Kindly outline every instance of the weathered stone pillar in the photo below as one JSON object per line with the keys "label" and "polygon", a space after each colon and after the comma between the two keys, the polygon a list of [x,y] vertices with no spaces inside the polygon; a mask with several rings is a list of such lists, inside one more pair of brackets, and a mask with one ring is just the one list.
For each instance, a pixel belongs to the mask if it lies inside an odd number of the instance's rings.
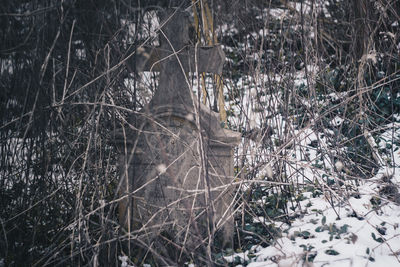
{"label": "weathered stone pillar", "polygon": [[233,235],[233,198],[234,192],[233,149],[240,141],[240,134],[221,127],[218,114],[194,100],[192,89],[187,82],[186,74],[195,70],[221,73],[224,57],[221,47],[203,48],[196,49],[189,45],[188,32],[188,22],[185,13],[178,11],[169,11],[163,19],[164,25],[160,34],[161,48],[151,48],[145,62],[134,62],[143,70],[160,70],[159,86],[154,96],[148,105],[130,120],[133,127],[126,125],[117,132],[117,140],[121,153],[120,167],[121,171],[120,194],[123,198],[119,210],[121,223],[128,229],[138,231],[138,237],[150,243],[160,236],[173,242],[176,248],[188,252],[194,251],[207,242],[210,226],[223,227],[224,235],[230,239]]}

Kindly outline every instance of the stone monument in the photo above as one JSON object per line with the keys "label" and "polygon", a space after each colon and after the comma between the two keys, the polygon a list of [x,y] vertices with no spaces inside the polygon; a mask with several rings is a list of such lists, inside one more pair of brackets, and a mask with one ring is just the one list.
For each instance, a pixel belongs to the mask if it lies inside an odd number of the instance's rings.
{"label": "stone monument", "polygon": [[217,230],[222,231],[226,241],[233,237],[233,206],[234,198],[233,149],[240,141],[240,134],[221,127],[218,114],[201,104],[194,95],[189,83],[187,73],[206,72],[221,74],[225,56],[220,46],[208,47],[197,47],[190,44],[188,29],[189,25],[187,13],[178,10],[168,10],[162,18],[161,27],[159,34],[161,47],[145,49],[145,53],[136,56],[136,61],[127,64],[136,64],[137,71],[159,71],[159,85],[148,105],[130,119],[130,125],[125,125],[117,131],[116,138],[121,154],[120,163],[121,179],[119,190],[121,200],[119,208],[120,223],[127,229],[136,233],[138,237],[149,244],[159,237],[183,252],[192,252],[208,242],[207,238]]}

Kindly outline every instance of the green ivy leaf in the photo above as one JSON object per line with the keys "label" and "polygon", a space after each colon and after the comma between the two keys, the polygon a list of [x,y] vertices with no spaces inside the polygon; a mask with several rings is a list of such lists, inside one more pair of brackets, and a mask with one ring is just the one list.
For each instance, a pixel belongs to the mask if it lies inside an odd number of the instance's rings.
{"label": "green ivy leaf", "polygon": [[300,233],[302,234],[300,235],[302,235],[304,239],[308,239],[311,235],[312,234],[308,231],[304,231]]}
{"label": "green ivy leaf", "polygon": [[346,233],[347,233],[347,232],[349,225],[345,224],[346,225],[341,226],[339,234],[340,233],[341,234]]}
{"label": "green ivy leaf", "polygon": [[376,233],[371,233],[372,238],[377,242],[379,243],[383,243],[384,241],[381,237],[377,238],[375,234]]}
{"label": "green ivy leaf", "polygon": [[333,256],[338,255],[341,254],[335,250],[331,249],[329,249],[324,252],[329,255],[335,255]]}

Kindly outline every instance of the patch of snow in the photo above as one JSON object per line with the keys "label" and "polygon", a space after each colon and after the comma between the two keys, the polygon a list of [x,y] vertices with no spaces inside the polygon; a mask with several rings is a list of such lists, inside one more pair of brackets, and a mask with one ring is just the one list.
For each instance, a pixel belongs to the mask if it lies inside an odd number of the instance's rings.
{"label": "patch of snow", "polygon": [[[319,146],[325,151],[329,151],[328,137],[334,137],[336,133],[329,129],[318,132],[312,127],[293,130],[292,142],[293,146],[286,147],[286,173],[291,181],[295,181],[299,184],[318,184],[322,192],[320,196],[313,197],[311,192],[302,193],[305,199],[300,202],[296,210],[289,210],[289,215],[298,215],[291,225],[284,225],[280,227],[283,231],[282,236],[276,240],[274,244],[266,248],[260,247],[230,256],[231,262],[237,255],[242,261],[252,260],[247,266],[347,266],[395,266],[400,265],[400,220],[400,206],[379,193],[383,177],[392,177],[391,181],[398,187],[400,186],[400,150],[395,140],[400,141],[400,123],[392,123],[383,128],[387,130],[376,139],[380,149],[387,149],[389,144],[393,152],[391,158],[385,158],[391,167],[382,166],[378,171],[375,176],[367,180],[362,180],[355,177],[348,177],[347,172],[348,163],[333,159],[342,149],[338,148],[329,155],[321,155],[318,151]],[[269,171],[272,171],[273,161],[271,156],[265,158],[265,165],[259,171],[260,178],[270,177]],[[273,127],[281,127],[286,122],[284,118],[276,116]],[[250,143],[249,161],[253,157],[263,157],[253,152],[257,144]],[[337,115],[330,123],[336,127],[342,125],[343,119]],[[253,222],[266,223],[266,218],[260,216],[253,218]],[[347,94],[335,93],[331,97],[345,97]],[[313,165],[319,162],[324,164],[324,168],[318,168]],[[265,205],[266,197],[256,202],[261,205]],[[304,261],[312,254],[312,262]],[[333,180],[335,184],[327,184],[327,179]],[[249,253],[255,254],[256,258],[248,257]],[[249,88],[248,93],[253,89]],[[314,147],[317,142],[318,147]]]}
{"label": "patch of snow", "polygon": [[330,121],[330,124],[337,127],[338,126],[340,126],[343,122],[344,121],[341,117],[337,116],[335,118]]}
{"label": "patch of snow", "polygon": [[[134,267],[133,265],[129,265],[128,262],[128,257],[126,256],[118,256],[118,258],[121,262],[121,267]],[[146,267],[150,266],[148,264],[144,264],[143,266],[147,265]]]}
{"label": "patch of snow", "polygon": [[160,164],[156,166],[156,170],[157,170],[159,174],[162,174],[166,172],[167,168],[168,167],[164,164]]}

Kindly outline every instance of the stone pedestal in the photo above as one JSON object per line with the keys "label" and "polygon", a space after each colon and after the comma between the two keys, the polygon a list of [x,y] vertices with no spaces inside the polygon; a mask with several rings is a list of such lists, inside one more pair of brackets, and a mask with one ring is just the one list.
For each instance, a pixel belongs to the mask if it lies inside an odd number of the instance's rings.
{"label": "stone pedestal", "polygon": [[[129,219],[133,230],[142,229],[153,237],[162,232],[167,232],[174,236],[174,242],[183,246],[197,247],[207,235],[207,227],[211,224],[223,226],[223,233],[229,240],[233,235],[233,197],[234,193],[233,150],[240,140],[240,134],[221,128],[217,114],[202,106],[200,114],[201,132],[197,127],[195,121],[195,114],[186,110],[185,106],[173,106],[163,105],[150,113],[135,118],[137,130],[126,130],[124,139],[120,134],[119,143],[122,151],[127,151],[121,157],[120,164],[122,181],[128,181],[129,186],[123,185],[122,188],[130,188],[122,194],[129,194],[130,203],[125,203],[130,210],[131,218],[125,217],[125,225]],[[203,135],[203,147],[206,158],[206,169],[202,170],[200,139],[199,132]],[[119,210],[127,214],[127,210]]]}

